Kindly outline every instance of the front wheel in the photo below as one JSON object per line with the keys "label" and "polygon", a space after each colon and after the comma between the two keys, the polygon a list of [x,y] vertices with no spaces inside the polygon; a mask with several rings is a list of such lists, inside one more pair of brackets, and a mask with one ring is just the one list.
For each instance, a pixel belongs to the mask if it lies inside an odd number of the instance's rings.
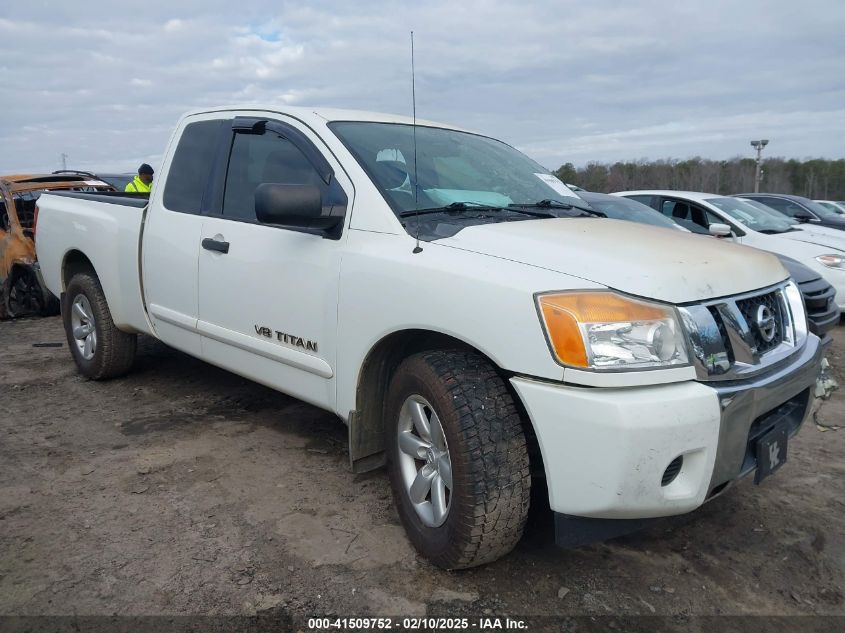
{"label": "front wheel", "polygon": [[93,273],[85,272],[74,275],[67,287],[62,308],[62,315],[68,344],[79,371],[86,377],[96,380],[101,380],[116,377],[127,373],[133,364],[138,336],[118,330],[114,323],[104,294],[98,279]]}
{"label": "front wheel", "polygon": [[438,566],[448,569],[467,568],[493,561],[509,552],[521,538],[529,506],[530,484],[529,462],[521,419],[505,383],[486,359],[474,352],[459,350],[440,350],[421,353],[408,358],[398,368],[391,382],[386,405],[388,469],[398,511],[411,541],[418,551]]}

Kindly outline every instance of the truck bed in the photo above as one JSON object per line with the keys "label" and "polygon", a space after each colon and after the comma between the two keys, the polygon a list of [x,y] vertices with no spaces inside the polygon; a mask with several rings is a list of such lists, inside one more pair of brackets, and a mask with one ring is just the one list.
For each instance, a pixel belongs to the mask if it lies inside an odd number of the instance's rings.
{"label": "truck bed", "polygon": [[84,253],[96,271],[109,304],[115,324],[123,330],[150,333],[150,328],[143,301],[140,272],[140,241],[147,204],[147,196],[117,192],[85,193],[81,192],[58,192],[43,194],[38,202],[39,212],[36,243],[43,276],[48,289],[58,297],[65,289],[66,281],[63,277],[64,262],[69,258]]}
{"label": "truck bed", "polygon": [[149,193],[131,193],[115,191],[101,192],[86,192],[64,191],[48,192],[52,195],[69,198],[74,198],[124,206],[129,206],[139,208],[144,208],[148,203],[149,197]]}

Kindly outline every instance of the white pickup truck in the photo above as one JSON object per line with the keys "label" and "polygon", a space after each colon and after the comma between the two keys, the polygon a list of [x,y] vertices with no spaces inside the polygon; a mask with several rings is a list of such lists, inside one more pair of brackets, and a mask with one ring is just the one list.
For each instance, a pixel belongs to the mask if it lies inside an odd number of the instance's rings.
{"label": "white pickup truck", "polygon": [[690,512],[749,472],[761,480],[787,460],[787,442],[808,415],[821,361],[819,339],[808,331],[802,296],[772,254],[670,230],[602,218],[542,167],[503,142],[443,125],[372,113],[271,107],[211,109],[187,114],[177,125],[149,200],[117,194],[46,194],[40,197],[36,244],[44,278],[61,303],[70,351],[81,373],[94,380],[115,377],[131,370],[137,334],[151,335],[177,349],[335,413],[347,424],[352,470],[363,471],[387,464],[399,514],[416,548],[442,568],[480,565],[506,554],[522,536],[533,482],[546,485],[559,544],[574,545],[631,531],[648,519]]}

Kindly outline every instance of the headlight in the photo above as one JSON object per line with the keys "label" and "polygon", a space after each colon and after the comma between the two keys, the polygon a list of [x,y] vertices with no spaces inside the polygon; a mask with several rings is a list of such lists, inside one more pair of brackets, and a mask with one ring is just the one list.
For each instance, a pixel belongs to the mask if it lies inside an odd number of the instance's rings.
{"label": "headlight", "polygon": [[567,366],[600,370],[620,370],[687,365],[689,361],[684,339],[676,312],[672,307],[628,298],[612,292],[568,292],[537,295],[537,304],[552,352],[560,363]]}
{"label": "headlight", "polygon": [[845,256],[831,254],[817,256],[815,260],[827,267],[832,268],[845,269]]}
{"label": "headlight", "polygon": [[784,287],[784,292],[789,308],[792,324],[792,328],[787,325],[786,329],[787,339],[789,339],[790,330],[794,331],[794,337],[791,343],[795,346],[800,346],[807,337],[808,331],[808,324],[804,301],[800,290],[794,281],[790,280]]}

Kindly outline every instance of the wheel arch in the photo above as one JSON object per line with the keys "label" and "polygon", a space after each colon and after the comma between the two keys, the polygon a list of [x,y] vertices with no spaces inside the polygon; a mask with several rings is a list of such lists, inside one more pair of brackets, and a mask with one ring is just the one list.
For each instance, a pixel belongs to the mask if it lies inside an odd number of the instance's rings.
{"label": "wheel arch", "polygon": [[348,424],[350,465],[354,473],[366,472],[381,467],[385,462],[385,443],[384,408],[387,392],[392,376],[403,360],[419,352],[440,349],[459,349],[470,350],[482,356],[503,379],[520,413],[532,463],[532,472],[545,473],[532,423],[518,394],[510,382],[511,373],[505,370],[488,355],[471,343],[446,333],[424,329],[404,329],[387,334],[371,347],[362,364],[358,374],[355,399],[356,409],[350,413]]}
{"label": "wheel arch", "polygon": [[65,255],[62,262],[61,273],[61,286],[62,292],[64,292],[73,276],[81,272],[90,271],[99,279],[96,269],[90,259],[81,251],[77,249],[71,249]]}

